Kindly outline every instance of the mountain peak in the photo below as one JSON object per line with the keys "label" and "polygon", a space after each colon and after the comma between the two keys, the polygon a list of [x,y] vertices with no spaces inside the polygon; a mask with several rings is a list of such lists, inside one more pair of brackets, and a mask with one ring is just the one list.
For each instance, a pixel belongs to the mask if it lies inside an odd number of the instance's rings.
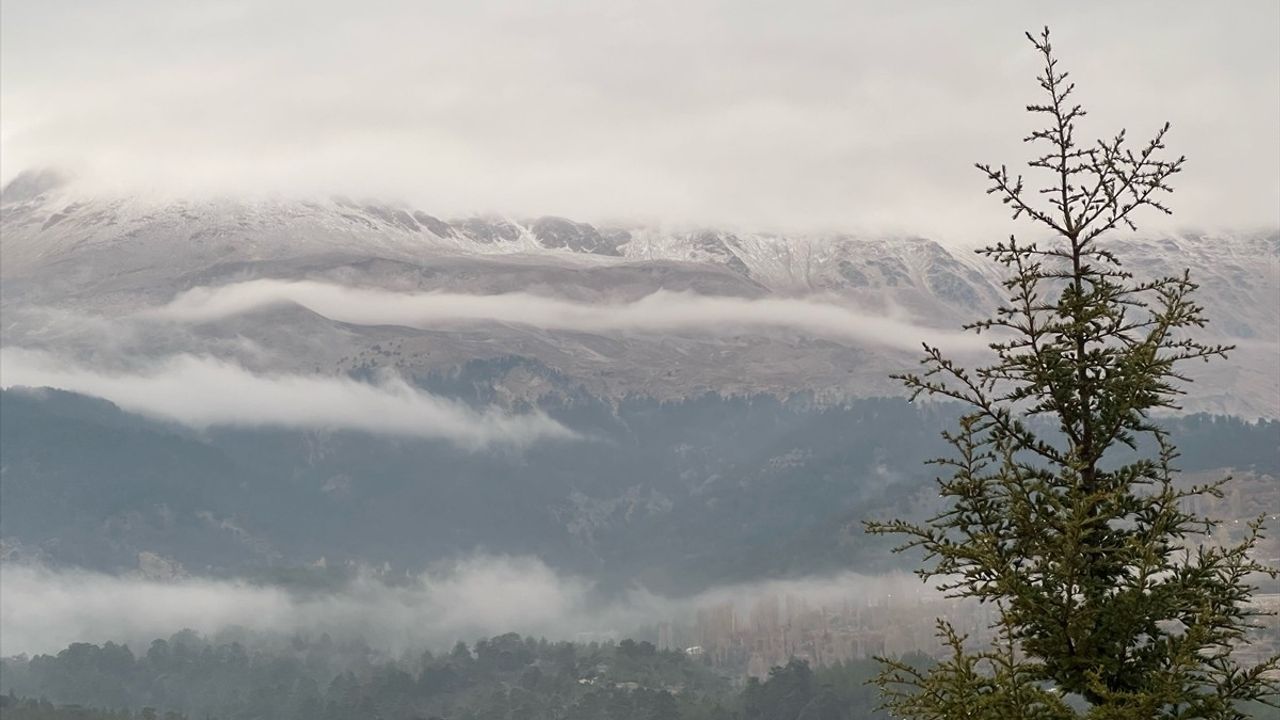
{"label": "mountain peak", "polygon": [[49,168],[23,170],[0,189],[0,204],[5,205],[22,202],[34,199],[48,192],[59,188],[67,184],[69,177],[61,171]]}

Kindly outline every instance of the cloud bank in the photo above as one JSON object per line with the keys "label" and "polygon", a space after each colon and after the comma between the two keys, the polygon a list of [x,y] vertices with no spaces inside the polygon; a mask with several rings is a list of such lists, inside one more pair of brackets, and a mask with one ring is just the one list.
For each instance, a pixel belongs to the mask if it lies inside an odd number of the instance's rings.
{"label": "cloud bank", "polygon": [[488,557],[466,560],[445,571],[423,575],[393,587],[363,573],[338,592],[318,595],[299,595],[279,587],[250,584],[242,581],[194,578],[160,581],[74,569],[53,570],[41,566],[6,564],[0,567],[0,654],[54,652],[71,642],[144,641],[187,627],[206,634],[231,626],[274,632],[315,631],[350,637],[364,637],[384,648],[445,643],[482,634],[504,632],[495,628],[521,628],[528,632],[556,632],[584,609],[589,585],[578,579],[561,577],[540,562],[521,558]]}
{"label": "cloud bank", "polygon": [[1125,125],[1138,137],[1172,120],[1171,148],[1190,157],[1190,171],[1178,179],[1174,221],[1194,226],[1275,222],[1280,113],[1279,5],[1272,0],[1238,0],[1228,3],[1075,2],[1059,5],[998,0],[982,6],[936,0],[907,3],[806,0],[785,5],[701,0],[624,1],[398,0],[312,0],[304,14],[284,0],[206,3],[147,0],[5,0],[0,25],[0,179],[43,164],[65,165],[99,188],[180,193],[335,193],[401,198],[438,215],[494,211],[526,216],[552,214],[599,221],[617,217],[756,227],[906,230],[950,237],[989,228],[1004,236],[1006,216],[997,205],[984,203],[973,161],[1017,162],[1031,122],[1021,108],[1036,98],[1037,59],[1021,33],[1048,23],[1090,113],[1082,132],[1105,137]]}
{"label": "cloud bank", "polygon": [[916,351],[922,340],[952,349],[974,349],[985,347],[986,340],[967,334],[921,327],[900,316],[870,314],[846,306],[806,299],[782,298],[747,299],[660,290],[633,302],[606,304],[583,303],[521,292],[481,295],[438,292],[401,293],[316,282],[262,279],[214,287],[196,288],[181,294],[166,306],[147,312],[148,316],[184,322],[207,322],[279,304],[294,303],[333,320],[360,325],[397,325],[424,329],[475,322],[513,323],[547,329],[597,333],[620,332],[668,332],[737,333],[773,328],[790,329],[832,339]]}
{"label": "cloud bank", "polygon": [[391,653],[511,632],[557,639],[626,637],[645,624],[689,619],[697,609],[732,602],[744,614],[761,597],[801,597],[811,606],[837,606],[845,602],[876,602],[888,597],[931,597],[919,580],[909,573],[875,576],[845,573],[822,577],[771,581],[720,587],[692,597],[668,598],[637,589],[620,597],[601,599],[588,580],[554,571],[535,557],[475,556],[443,569],[389,584],[363,573],[335,593],[300,594],[279,587],[250,584],[242,581],[199,578],[160,581],[88,571],[6,563],[0,566],[0,654],[55,652],[72,642],[124,642],[144,644],[187,627],[207,635],[232,625],[276,633],[327,632],[336,638],[359,637]]}
{"label": "cloud bank", "polygon": [[51,387],[108,399],[123,409],[200,428],[231,425],[351,430],[445,440],[467,449],[479,449],[495,445],[524,446],[537,441],[574,438],[574,433],[541,413],[510,414],[494,409],[478,411],[457,402],[427,393],[390,374],[371,384],[344,377],[293,374],[257,375],[238,365],[207,357],[177,354],[140,371],[110,372],[68,363],[46,353],[15,348],[0,349],[0,386]]}

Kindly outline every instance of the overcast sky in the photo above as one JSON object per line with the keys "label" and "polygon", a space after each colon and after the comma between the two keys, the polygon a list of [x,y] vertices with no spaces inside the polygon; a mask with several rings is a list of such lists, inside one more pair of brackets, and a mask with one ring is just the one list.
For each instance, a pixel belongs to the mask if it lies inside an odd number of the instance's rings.
{"label": "overcast sky", "polygon": [[182,194],[343,194],[403,201],[444,216],[490,210],[518,215],[557,214],[584,219],[723,224],[754,228],[907,231],[962,238],[1005,219],[970,164],[1025,159],[1019,139],[1031,126],[1021,106],[1035,99],[1037,59],[1021,32],[1047,23],[1088,107],[1087,134],[1108,134],[1122,124],[1143,138],[1167,118],[1175,124],[1170,145],[1190,158],[1173,202],[1177,225],[1210,228],[1275,225],[1280,208],[1280,4],[1272,0],[1220,3],[836,2],[579,1],[309,2],[134,0],[3,0],[0,45],[0,174],[5,182],[25,168],[50,165],[72,170],[86,183],[131,193],[140,189]]}

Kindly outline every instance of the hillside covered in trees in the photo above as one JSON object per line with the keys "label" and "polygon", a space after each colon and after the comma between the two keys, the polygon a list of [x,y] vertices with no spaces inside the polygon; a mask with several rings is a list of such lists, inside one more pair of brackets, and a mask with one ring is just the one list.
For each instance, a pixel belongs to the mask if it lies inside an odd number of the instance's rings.
{"label": "hillside covered in trees", "polygon": [[0,667],[4,720],[117,720],[186,718],[308,720],[670,720],[868,720],[885,717],[874,711],[874,688],[865,684],[877,669],[874,661],[860,661],[814,669],[801,660],[773,669],[764,681],[753,679],[738,688],[683,652],[659,651],[647,642],[573,644],[507,635],[457,645],[448,653],[388,658],[360,643],[337,643],[328,638],[267,638],[256,636],[205,638],[186,630],[167,639],[157,639],[140,655],[123,645],[76,643],[56,654],[5,660]]}

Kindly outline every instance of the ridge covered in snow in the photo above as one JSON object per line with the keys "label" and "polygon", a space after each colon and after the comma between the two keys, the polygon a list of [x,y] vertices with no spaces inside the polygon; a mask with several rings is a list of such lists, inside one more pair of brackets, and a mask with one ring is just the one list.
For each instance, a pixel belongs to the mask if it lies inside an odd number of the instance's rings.
{"label": "ridge covered in snow", "polygon": [[[6,344],[85,353],[85,333],[53,319],[58,312],[121,317],[167,303],[186,291],[262,279],[303,280],[405,293],[531,294],[580,303],[631,303],[661,290],[696,296],[805,299],[853,308],[861,314],[899,318],[921,328],[951,328],[989,313],[1000,300],[1001,269],[969,250],[953,250],[926,238],[736,232],[713,229],[599,226],[563,218],[438,217],[414,208],[344,199],[171,202],[77,197],[74,188],[47,174],[24,174],[5,187],[0,209],[0,269],[6,318],[2,337]],[[682,332],[647,334],[494,322],[444,328],[355,327],[299,309],[225,319],[200,330],[200,342],[145,331],[136,341],[154,349],[227,354],[231,338],[274,347],[258,352],[259,362],[288,364],[303,346],[315,370],[335,373],[380,364],[408,373],[436,372],[477,360],[523,356],[595,392],[679,396],[697,392],[831,392],[837,395],[871,395],[894,391],[884,376],[911,361],[910,354],[787,328],[741,334]],[[1188,399],[1188,408],[1268,416],[1280,415],[1280,382],[1275,376],[1280,338],[1280,231],[1226,235],[1141,236],[1116,233],[1107,243],[1139,275],[1172,274],[1190,268],[1211,321],[1209,337],[1240,346],[1232,361],[1209,371]],[[278,313],[305,313],[281,328]],[[396,346],[395,358],[369,349]]]}

